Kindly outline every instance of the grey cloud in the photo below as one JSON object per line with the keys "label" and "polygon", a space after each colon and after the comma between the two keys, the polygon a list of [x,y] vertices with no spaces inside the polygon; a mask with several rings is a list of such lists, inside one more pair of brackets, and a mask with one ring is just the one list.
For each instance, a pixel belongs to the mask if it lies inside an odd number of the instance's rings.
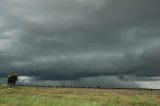
{"label": "grey cloud", "polygon": [[105,75],[126,75],[148,77],[159,76],[159,56],[160,26],[160,17],[159,13],[160,7],[160,1],[158,0],[150,1],[152,0],[94,0],[44,0],[20,0],[22,1],[14,0],[2,0],[0,3],[0,61],[1,76],[4,76],[14,71],[22,75],[37,76],[41,79],[55,80],[80,79],[80,78]]}
{"label": "grey cloud", "polygon": [[89,56],[73,56],[65,58],[64,57],[45,59],[47,60],[41,60],[41,62],[33,62],[29,63],[13,64],[12,67],[16,68],[17,66],[17,70],[25,75],[33,76],[37,76],[41,79],[56,80],[72,80],[81,78],[86,77],[90,77],[95,76],[93,77],[105,75],[107,76],[114,75],[120,76],[119,75],[141,76],[146,77],[156,77],[160,76],[159,68],[159,63],[160,59],[158,58],[159,56],[159,46],[155,46],[157,47],[149,48],[141,53],[137,53],[131,52],[120,55],[106,56],[101,54],[97,55]]}

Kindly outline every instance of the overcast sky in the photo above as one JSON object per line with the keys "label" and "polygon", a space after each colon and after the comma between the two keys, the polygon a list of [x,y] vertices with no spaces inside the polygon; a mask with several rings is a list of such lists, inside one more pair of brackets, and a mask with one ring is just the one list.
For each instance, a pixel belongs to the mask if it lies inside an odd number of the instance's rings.
{"label": "overcast sky", "polygon": [[16,72],[21,77],[19,83],[47,85],[62,84],[80,86],[92,86],[115,87],[132,87],[155,88],[160,88],[160,13],[159,15],[160,7],[160,0],[1,0],[0,3],[0,78],[2,78],[1,82],[10,73]]}

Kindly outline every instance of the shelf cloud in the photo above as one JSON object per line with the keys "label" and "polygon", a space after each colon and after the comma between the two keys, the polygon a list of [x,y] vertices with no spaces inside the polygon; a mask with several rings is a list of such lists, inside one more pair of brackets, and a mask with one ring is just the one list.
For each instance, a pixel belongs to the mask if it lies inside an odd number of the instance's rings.
{"label": "shelf cloud", "polygon": [[[3,78],[9,74],[14,72],[21,76],[36,77],[36,81],[50,81],[48,83],[54,81],[70,81],[76,85],[80,80],[84,79],[82,86],[97,86],[93,83],[96,78],[103,79],[102,81],[112,87],[112,81],[118,80],[113,87],[144,87],[138,85],[137,81],[141,80],[146,81],[155,81],[155,76],[159,82],[160,72],[160,29],[160,0],[153,0],[155,1],[147,0],[91,0],[40,0],[1,0],[0,3],[0,77]],[[124,84],[127,77],[132,84]],[[152,85],[152,89],[157,83]],[[110,82],[106,81],[108,77]]]}

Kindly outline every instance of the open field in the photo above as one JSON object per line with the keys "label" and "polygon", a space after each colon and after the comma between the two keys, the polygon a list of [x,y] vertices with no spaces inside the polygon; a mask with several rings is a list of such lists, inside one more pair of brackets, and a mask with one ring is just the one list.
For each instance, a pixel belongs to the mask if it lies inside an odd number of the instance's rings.
{"label": "open field", "polygon": [[117,89],[91,89],[71,88],[61,88],[41,87],[15,87],[11,89],[7,87],[0,87],[0,106],[160,106],[160,91],[158,90],[137,90]]}

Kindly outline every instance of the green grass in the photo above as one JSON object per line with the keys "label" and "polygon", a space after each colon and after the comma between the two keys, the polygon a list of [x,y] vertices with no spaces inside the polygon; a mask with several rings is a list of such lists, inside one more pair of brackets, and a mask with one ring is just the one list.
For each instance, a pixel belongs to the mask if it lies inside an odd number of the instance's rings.
{"label": "green grass", "polygon": [[60,88],[31,87],[15,87],[11,89],[8,89],[8,87],[0,87],[0,106],[160,106],[160,91],[158,90],[152,90],[154,91],[146,90],[137,90],[117,89],[86,89],[62,88],[64,89]]}

